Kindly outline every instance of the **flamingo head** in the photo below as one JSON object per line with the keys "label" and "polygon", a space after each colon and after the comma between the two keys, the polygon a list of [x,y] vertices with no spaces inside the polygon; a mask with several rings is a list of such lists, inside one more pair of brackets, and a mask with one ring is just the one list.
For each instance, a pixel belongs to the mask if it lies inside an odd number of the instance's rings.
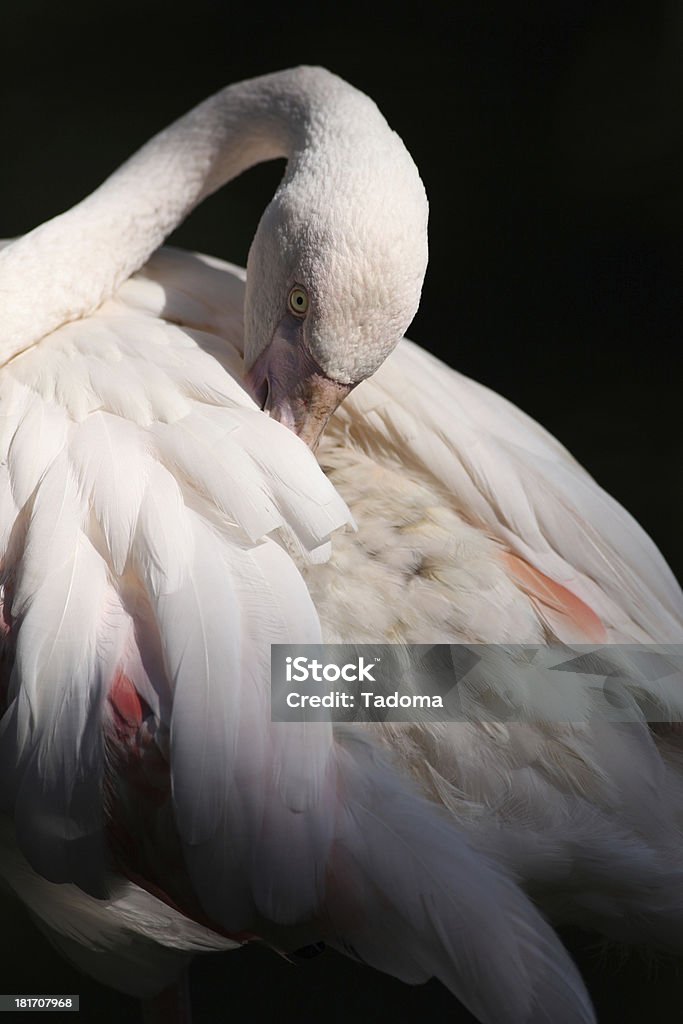
{"label": "flamingo head", "polygon": [[332,413],[351,390],[377,370],[398,343],[416,312],[427,263],[427,200],[417,169],[399,137],[392,132],[372,103],[376,115],[349,147],[337,138],[304,154],[289,171],[261,220],[249,254],[245,314],[245,362],[249,387],[260,406],[315,448]]}

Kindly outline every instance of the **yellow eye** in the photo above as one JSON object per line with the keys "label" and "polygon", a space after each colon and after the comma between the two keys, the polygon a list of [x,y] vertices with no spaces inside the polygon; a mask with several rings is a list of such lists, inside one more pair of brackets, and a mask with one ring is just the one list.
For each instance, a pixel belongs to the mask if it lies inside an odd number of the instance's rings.
{"label": "yellow eye", "polygon": [[303,316],[307,313],[309,305],[309,301],[307,293],[300,287],[296,286],[290,291],[289,298],[289,308],[296,316]]}

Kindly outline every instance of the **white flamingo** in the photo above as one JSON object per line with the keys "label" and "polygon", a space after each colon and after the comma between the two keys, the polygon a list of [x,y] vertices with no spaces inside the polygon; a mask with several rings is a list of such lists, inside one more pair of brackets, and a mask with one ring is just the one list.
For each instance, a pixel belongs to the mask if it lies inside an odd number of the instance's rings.
{"label": "white flamingo", "polygon": [[[193,953],[258,936],[285,951],[321,939],[411,983],[437,975],[483,1022],[592,1021],[593,1011],[575,967],[523,888],[559,920],[575,920],[627,941],[647,941],[680,951],[683,939],[680,849],[683,800],[680,748],[674,731],[656,736],[647,726],[493,725],[475,721],[426,728],[271,725],[268,713],[269,644],[288,641],[675,642],[681,637],[681,593],[661,556],[641,529],[544,430],[503,400],[401,338],[416,309],[426,262],[426,200],[413,161],[370,100],[328,72],[305,67],[230,86],[157,136],[81,204],[4,248],[0,255],[0,531],[4,640],[0,687],[1,873],[67,956],[108,984],[147,997],[169,985]],[[201,199],[257,161],[285,155],[286,173],[258,228],[245,273],[216,260],[157,247]],[[654,694],[680,715],[683,695],[672,685]]]}

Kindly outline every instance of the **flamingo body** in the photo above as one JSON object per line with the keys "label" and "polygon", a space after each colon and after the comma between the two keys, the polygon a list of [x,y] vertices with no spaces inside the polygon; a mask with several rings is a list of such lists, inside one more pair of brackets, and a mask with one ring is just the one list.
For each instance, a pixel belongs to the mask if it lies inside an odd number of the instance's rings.
{"label": "flamingo body", "polygon": [[[379,354],[348,335],[348,382],[330,350],[326,322],[343,323],[343,302],[315,324],[314,352],[287,362],[304,328],[289,310],[278,320],[268,291],[271,342],[255,341],[258,320],[243,271],[207,257],[162,248],[135,274],[114,275],[94,312],[88,283],[79,318],[38,310],[49,333],[36,339],[26,332],[27,309],[16,303],[8,343],[19,347],[0,369],[0,518],[3,642],[0,684],[0,872],[67,956],[105,982],[144,996],[166,988],[192,953],[259,938],[284,951],[321,940],[414,984],[436,975],[484,1022],[592,1021],[593,1012],[578,973],[529,893],[554,920],[579,922],[618,939],[680,950],[683,943],[681,841],[683,782],[678,736],[656,734],[644,721],[623,725],[542,723],[543,692],[508,726],[476,720],[430,726],[350,726],[269,721],[269,645],[282,642],[677,643],[683,617],[680,591],[664,560],[644,532],[545,431],[505,401],[402,339],[372,375]],[[292,367],[351,392],[329,422],[316,456],[284,423],[304,433],[301,396],[286,378]],[[421,241],[415,258],[391,267],[410,294],[402,311],[388,283],[384,298],[394,330],[414,306],[415,277],[424,255]],[[683,713],[680,679],[653,682],[651,695],[674,717]],[[249,391],[268,378],[272,417],[265,415]],[[30,241],[11,254],[6,262],[16,277],[32,249]],[[301,81],[331,90],[327,75],[306,73]],[[54,223],[37,237],[40,252],[53,245]]]}

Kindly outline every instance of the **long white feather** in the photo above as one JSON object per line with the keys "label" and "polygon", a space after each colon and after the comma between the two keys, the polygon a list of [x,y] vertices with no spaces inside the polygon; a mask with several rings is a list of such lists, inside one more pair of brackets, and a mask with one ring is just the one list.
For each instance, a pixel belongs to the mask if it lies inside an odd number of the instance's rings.
{"label": "long white feather", "polygon": [[92,855],[99,853],[101,821],[99,781],[101,772],[101,741],[99,721],[103,666],[98,663],[97,634],[104,604],[106,577],[103,561],[81,531],[84,508],[64,454],[54,461],[45,475],[34,502],[11,611],[19,627],[10,690],[13,701],[0,726],[0,755],[6,787],[3,802],[12,801],[21,845],[34,867],[52,881],[77,880],[86,886],[97,887],[103,863]]}
{"label": "long white feather", "polygon": [[339,411],[340,420],[349,424],[355,440],[368,451],[389,451],[452,495],[450,499],[468,518],[588,603],[621,642],[674,642],[680,638],[683,604],[680,588],[658,550],[633,518],[589,477],[561,445],[537,424],[498,395],[454,371],[405,339],[372,378],[355,390]]}

